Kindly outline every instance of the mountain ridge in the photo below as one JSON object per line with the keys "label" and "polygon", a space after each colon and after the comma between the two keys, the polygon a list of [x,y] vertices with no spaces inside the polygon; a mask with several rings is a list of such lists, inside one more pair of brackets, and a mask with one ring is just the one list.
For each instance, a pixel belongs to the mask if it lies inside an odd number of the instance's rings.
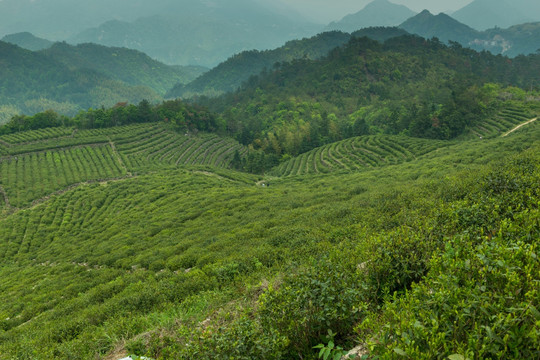
{"label": "mountain ridge", "polygon": [[51,47],[54,43],[54,42],[41,38],[35,36],[29,32],[22,32],[20,33],[10,34],[3,37],[1,41],[17,45],[28,50],[35,51],[42,50]]}

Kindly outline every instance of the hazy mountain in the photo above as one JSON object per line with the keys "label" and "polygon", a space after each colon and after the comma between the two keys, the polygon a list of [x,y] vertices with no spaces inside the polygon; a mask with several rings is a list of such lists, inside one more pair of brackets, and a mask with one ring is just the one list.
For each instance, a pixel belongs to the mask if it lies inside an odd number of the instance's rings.
{"label": "hazy mountain", "polygon": [[[262,39],[269,32],[268,23],[275,27],[273,30],[286,33],[299,24],[305,23],[301,15],[296,13],[284,4],[260,0],[229,0],[225,1],[195,0],[96,0],[89,1],[75,0],[1,0],[0,5],[0,35],[28,31],[38,36],[57,41],[65,40],[73,37],[86,29],[97,27],[108,21],[115,20],[126,22],[132,22],[142,17],[150,17],[156,15],[167,15],[181,23],[188,20],[195,23],[201,21],[206,24],[216,18],[216,14],[220,15],[222,25],[231,23],[227,25],[240,25],[244,22],[261,25]],[[206,31],[201,26],[190,29],[190,37],[195,32]],[[293,38],[298,34],[294,31],[288,39]],[[119,45],[116,43],[108,45]]]}
{"label": "hazy mountain", "polygon": [[48,40],[37,37],[32,34],[28,32],[19,33],[7,35],[2,38],[1,41],[17,45],[25,49],[36,51],[48,48],[52,46],[53,42]]}
{"label": "hazy mountain", "polygon": [[400,25],[401,28],[411,33],[419,35],[426,38],[436,37],[444,42],[455,41],[464,46],[472,48],[478,51],[486,50],[496,54],[501,54],[513,57],[522,54],[529,54],[537,52],[540,47],[540,22],[522,24],[513,26],[507,29],[495,28],[484,31],[477,31],[445,14],[433,15],[426,10]]}
{"label": "hazy mountain", "polygon": [[419,14],[409,19],[400,25],[400,27],[410,33],[419,35],[426,38],[438,37],[442,42],[452,41],[456,41],[463,44],[467,44],[480,37],[480,33],[468,26],[443,13],[436,15],[431,14],[428,10],[424,10]]}
{"label": "hazy mountain", "polygon": [[110,106],[122,101],[137,103],[143,99],[156,101],[161,98],[148,87],[138,86],[131,86],[92,69],[68,66],[40,52],[33,52],[5,42],[0,42],[0,105],[11,106],[25,113],[30,114],[49,109],[53,109],[66,114],[74,114],[79,110],[91,107]]}
{"label": "hazy mountain", "polygon": [[[152,3],[142,0],[101,0],[85,1],[63,0],[1,0],[0,5],[0,34],[25,31],[29,31],[39,36],[55,40],[63,40],[89,27],[94,26],[111,19],[119,19],[130,20],[148,13],[151,9]],[[156,0],[153,4],[159,9],[159,3],[166,2],[162,0]]]}
{"label": "hazy mountain", "polygon": [[362,28],[377,26],[394,26],[398,25],[407,19],[416,14],[416,13],[405,6],[392,3],[387,0],[374,0],[357,13],[348,15],[339,21],[333,22],[327,26],[326,30],[338,30],[348,32],[353,32]]}
{"label": "hazy mountain", "polygon": [[122,81],[126,84],[148,86],[162,95],[177,83],[186,83],[191,81],[208,69],[196,67],[169,66],[152,59],[144,53],[134,50],[123,48],[108,47],[94,44],[82,44],[75,46],[64,43],[56,43],[50,48],[41,52],[71,70],[80,69],[90,69],[101,73],[113,79]]}
{"label": "hazy mountain", "polygon": [[348,42],[350,38],[350,34],[339,32],[327,32],[308,39],[289,41],[283,46],[273,50],[261,51],[254,50],[243,52],[232,57],[187,85],[178,84],[168,93],[166,97],[189,97],[195,95],[203,95],[214,96],[235,90],[252,75],[257,75],[266,68],[271,70],[276,62],[287,62],[297,59],[316,59],[327,55],[329,51]]}
{"label": "hazy mountain", "polygon": [[522,54],[532,54],[537,52],[540,48],[540,21],[533,23],[527,23],[513,26],[507,29],[496,28],[487,30],[482,33],[482,37],[473,41],[469,46],[477,50],[481,50],[485,49],[497,54],[502,54],[513,57]]}
{"label": "hazy mountain", "polygon": [[282,45],[285,41],[313,34],[318,27],[305,21],[299,16],[294,19],[278,10],[273,11],[253,0],[231,0],[226,3],[218,2],[193,2],[183,10],[174,11],[180,6],[173,6],[168,14],[143,17],[131,22],[119,21],[109,21],[96,28],[87,29],[69,40],[73,43],[93,42],[109,46],[121,46],[139,50],[161,61],[170,64],[214,66],[234,54],[245,50],[274,48]]}
{"label": "hazy mountain", "polygon": [[451,15],[459,21],[479,30],[483,30],[495,27],[506,28],[518,24],[535,21],[540,21],[540,2],[535,0],[476,0]]}

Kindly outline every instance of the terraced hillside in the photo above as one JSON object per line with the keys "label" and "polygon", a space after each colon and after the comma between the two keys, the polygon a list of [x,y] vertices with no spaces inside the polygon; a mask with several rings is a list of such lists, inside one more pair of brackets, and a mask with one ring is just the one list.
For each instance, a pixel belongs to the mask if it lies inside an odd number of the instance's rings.
{"label": "terraced hillside", "polygon": [[147,169],[165,166],[204,165],[219,167],[228,167],[236,150],[243,154],[247,151],[234,140],[208,134],[180,134],[161,124],[138,124],[120,127],[76,131],[71,128],[53,128],[19,133],[0,137],[0,208],[18,208],[27,206],[40,199],[84,182],[94,182],[122,178]]}
{"label": "terraced hillside", "polygon": [[436,149],[450,145],[451,142],[413,138],[402,136],[375,135],[358,137],[348,139],[317,148],[281,164],[272,171],[273,176],[288,176],[309,174],[326,173],[340,171],[356,171],[370,168],[407,162]]}
{"label": "terraced hillside", "polygon": [[126,175],[125,171],[113,154],[111,146],[107,144],[98,144],[87,146],[76,146],[64,149],[28,153],[6,158],[0,162],[0,181],[6,192],[12,206],[19,207],[24,205],[31,201],[50,194],[59,189],[63,189],[71,185],[90,180],[100,180],[117,178]]}
{"label": "terraced hillside", "polygon": [[486,119],[470,130],[471,134],[478,138],[490,138],[500,136],[519,125],[528,121],[535,117],[536,115],[520,106],[515,105],[513,106],[507,106],[494,117]]}
{"label": "terraced hillside", "polygon": [[228,167],[233,157],[234,153],[238,150],[241,155],[247,153],[246,149],[233,139],[220,137],[214,134],[202,134],[198,135],[188,134],[180,134],[160,126],[149,127],[145,133],[117,141],[116,146],[120,155],[128,168],[134,171],[157,165],[206,165],[220,167]]}
{"label": "terraced hillside", "polygon": [[[481,141],[461,142],[430,152],[415,161],[363,171],[274,179],[271,187],[254,186],[260,177],[225,169],[207,173],[190,168],[164,169],[106,184],[86,184],[54,196],[32,208],[0,216],[0,329],[0,359],[116,359],[134,352],[153,358],[210,359],[216,347],[233,345],[238,358],[258,358],[261,348],[255,340],[281,333],[293,342],[299,340],[297,327],[274,328],[275,319],[299,319],[309,312],[325,315],[310,322],[323,333],[328,332],[328,317],[335,327],[348,319],[342,333],[354,334],[353,326],[371,311],[356,312],[358,305],[370,300],[375,318],[390,289],[406,290],[413,281],[422,281],[427,267],[424,260],[439,248],[472,235],[477,242],[495,227],[491,221],[483,228],[475,222],[504,211],[515,217],[519,208],[523,213],[517,219],[524,222],[523,233],[512,227],[499,233],[514,231],[519,239],[536,239],[537,230],[531,231],[538,219],[538,194],[529,181],[515,182],[517,176],[538,168],[539,127],[534,124],[532,132],[521,129],[510,136]],[[158,134],[167,128],[151,123],[127,128],[99,147],[112,151],[125,145],[129,133],[133,144],[141,143],[134,134]],[[262,343],[270,354],[287,351],[283,359],[297,358],[298,350],[286,348],[290,341]],[[533,146],[530,156],[513,160],[521,169],[500,172],[500,161]],[[495,190],[508,184],[521,191],[494,203],[485,196],[499,196]],[[483,274],[487,262],[497,265],[494,257],[487,259],[474,252],[469,261]],[[318,353],[313,348],[320,340],[316,334],[304,341],[306,359],[315,359]],[[489,326],[494,316],[508,317],[507,302],[500,312],[490,308],[480,326]],[[430,149],[413,138],[408,151],[419,154]],[[429,304],[445,301],[451,291],[434,293]],[[538,309],[537,297],[530,297],[510,314],[523,313],[521,305],[532,304]],[[464,199],[472,190],[478,192],[479,205]],[[500,250],[514,255],[515,244],[508,243]],[[520,251],[516,255],[534,261],[533,252]],[[318,275],[302,275],[300,268],[316,270]],[[534,317],[526,318],[527,330],[534,329]],[[380,137],[364,137],[350,140],[373,142]],[[358,264],[374,275],[364,279]],[[318,308],[321,300],[330,311],[328,316]],[[506,228],[512,219],[501,216],[501,222]],[[460,263],[460,270],[468,277],[470,270]],[[522,206],[527,200],[535,218]],[[501,327],[495,335],[503,337],[507,330]],[[470,327],[470,316],[459,320]],[[453,237],[458,225],[465,229]],[[492,161],[495,170],[483,168]],[[514,208],[509,210],[507,200],[512,199]],[[385,139],[398,142],[398,136]],[[508,298],[503,293],[495,300]],[[209,328],[199,326],[205,320]],[[454,306],[447,312],[453,317]],[[199,137],[212,141],[206,134]],[[366,341],[356,334],[358,342]],[[426,178],[415,176],[420,171]],[[523,286],[520,277],[515,282]]]}

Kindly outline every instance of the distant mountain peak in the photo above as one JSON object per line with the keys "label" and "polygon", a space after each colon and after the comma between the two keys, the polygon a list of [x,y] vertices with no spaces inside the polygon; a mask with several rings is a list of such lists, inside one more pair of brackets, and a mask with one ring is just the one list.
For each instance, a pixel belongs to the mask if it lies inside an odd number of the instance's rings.
{"label": "distant mountain peak", "polygon": [[2,41],[10,43],[29,50],[36,51],[48,48],[54,44],[51,41],[37,37],[29,32],[22,32],[18,33],[7,35],[2,38]]}
{"label": "distant mountain peak", "polygon": [[396,4],[386,0],[375,0],[367,4],[361,11],[346,16],[339,21],[330,23],[326,29],[327,31],[338,30],[348,32],[353,32],[363,28],[379,26],[397,26],[408,18],[415,15],[416,13],[405,6]]}
{"label": "distant mountain peak", "polygon": [[461,43],[467,43],[473,40],[478,36],[478,32],[467,25],[463,24],[446,14],[442,13],[434,15],[427,10],[425,10],[415,16],[410,18],[399,26],[410,33],[419,35],[426,38],[438,37],[442,42],[453,41],[457,41]]}

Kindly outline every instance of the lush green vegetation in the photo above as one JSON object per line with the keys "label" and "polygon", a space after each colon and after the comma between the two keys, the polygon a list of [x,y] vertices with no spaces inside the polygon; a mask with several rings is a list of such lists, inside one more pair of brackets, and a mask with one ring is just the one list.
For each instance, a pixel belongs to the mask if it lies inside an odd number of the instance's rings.
{"label": "lush green vegetation", "polygon": [[232,139],[206,133],[179,133],[170,124],[158,123],[145,123],[134,125],[102,129],[82,130],[62,127],[37,130],[1,136],[0,141],[0,183],[9,199],[12,207],[18,208],[71,186],[86,182],[104,181],[121,178],[134,172],[166,166],[191,165],[204,165],[227,168],[232,166],[233,159],[236,154],[243,157],[248,150]]}
{"label": "lush green vegetation", "polygon": [[91,107],[112,106],[117,102],[128,101],[132,103],[137,103],[144,98],[153,101],[160,99],[157,93],[146,87],[140,87],[130,86],[122,82],[112,79],[101,73],[91,69],[77,68],[66,69],[65,65],[50,58],[38,52],[33,52],[0,41],[0,58],[3,65],[0,70],[0,104],[16,106],[23,113],[34,113],[53,108],[62,113],[69,114],[74,114],[80,109],[87,109]]}
{"label": "lush green vegetation", "polygon": [[[429,152],[428,140],[411,140],[408,149],[417,149],[414,159],[404,163],[351,172],[264,179],[264,188],[256,176],[215,167],[160,167],[154,152],[166,149],[173,133],[163,124],[151,123],[116,128],[79,131],[74,137],[110,137],[123,160],[138,152],[155,166],[141,167],[138,175],[115,181],[83,184],[26,210],[4,210],[0,220],[0,290],[4,295],[0,310],[0,353],[4,358],[33,359],[102,357],[114,350],[159,358],[223,357],[258,358],[316,358],[318,351],[312,347],[329,341],[328,330],[334,332],[333,341],[346,349],[360,341],[371,355],[394,358],[403,353],[420,359],[459,354],[469,357],[528,357],[536,351],[534,309],[538,308],[537,284],[538,264],[532,255],[537,254],[540,163],[538,143],[540,128],[535,122],[506,137],[456,143]],[[64,156],[59,164],[39,167],[74,174],[84,151],[100,151],[104,155],[92,157],[106,165],[105,154],[116,151],[109,144],[18,156],[27,165],[14,173],[28,176],[22,197],[46,187],[27,171],[39,156]],[[43,144],[51,141],[44,130],[20,135],[20,147],[30,138]],[[201,143],[208,150],[220,142],[212,136],[203,135]],[[377,136],[364,139],[389,144],[401,138]],[[440,332],[433,331],[431,316],[438,315]],[[161,132],[164,140],[157,148],[152,138]],[[511,325],[516,339],[504,336]],[[493,316],[507,322],[493,325]],[[119,159],[114,168],[124,174]],[[51,130],[60,139],[66,132]],[[460,293],[469,299],[465,309]],[[504,342],[492,341],[486,334]]]}
{"label": "lush green vegetation", "polygon": [[402,134],[408,136],[448,140],[470,133],[470,129],[496,118],[498,113],[506,107],[512,107],[512,100],[527,104],[524,115],[535,115],[538,111],[537,93],[528,94],[519,88],[506,88],[507,84],[534,89],[539,84],[538,67],[540,56],[519,57],[512,60],[485,52],[478,53],[454,43],[449,48],[436,40],[427,40],[414,36],[403,36],[389,39],[383,44],[366,38],[352,38],[346,46],[334,50],[326,58],[319,60],[297,60],[287,64],[282,64],[273,71],[251,79],[239,91],[213,99],[198,99],[212,110],[221,114],[228,132],[240,142],[280,158],[284,155],[296,156],[322,145],[360,135],[387,134]]}
{"label": "lush green vegetation", "polygon": [[535,56],[510,60],[409,36],[390,39],[383,43],[357,37],[322,60],[295,60],[249,81],[239,92],[206,102],[209,108],[176,100],[153,104],[149,101],[90,109],[69,117],[50,111],[12,117],[0,131],[0,359],[115,359],[130,353],[158,359],[314,359],[326,354],[338,359],[346,350],[360,344],[364,359],[424,359],[537,358],[538,354],[540,195],[540,121],[530,121],[540,113]]}
{"label": "lush green vegetation", "polygon": [[437,141],[399,136],[375,135],[377,136],[365,136],[352,138],[320,147],[289,160],[278,166],[272,173],[279,176],[298,175],[313,173],[326,173],[340,171],[356,171],[368,168],[394,164],[412,160],[431,151],[450,145],[452,143],[441,141]]}

